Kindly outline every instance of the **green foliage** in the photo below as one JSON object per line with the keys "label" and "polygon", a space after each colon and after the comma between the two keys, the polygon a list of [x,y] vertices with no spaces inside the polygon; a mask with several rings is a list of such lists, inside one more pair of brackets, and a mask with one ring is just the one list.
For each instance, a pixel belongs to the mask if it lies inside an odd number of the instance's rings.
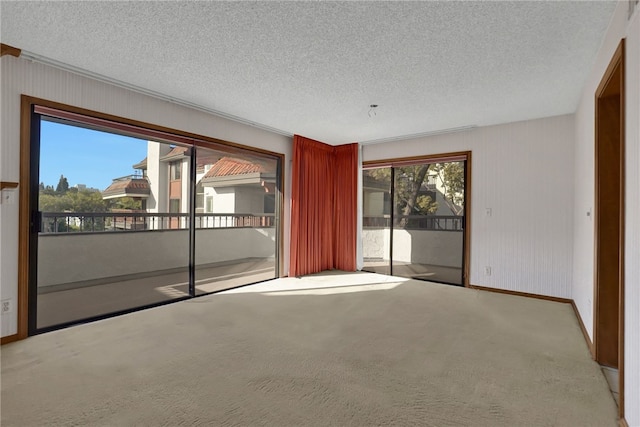
{"label": "green foliage", "polygon": [[396,184],[395,191],[395,195],[396,199],[395,203],[397,212],[402,215],[425,215],[437,212],[438,205],[436,201],[432,200],[430,196],[421,194],[420,193],[423,188],[423,183],[431,165],[424,164],[396,168],[395,177]]}
{"label": "green foliage", "polygon": [[460,215],[464,209],[464,168],[462,162],[448,162],[450,163],[436,164],[434,169],[442,183],[446,202],[451,209],[456,215]]}
{"label": "green foliage", "polygon": [[45,190],[40,192],[39,199],[39,210],[45,212],[63,212],[67,211],[74,212],[106,212],[108,207],[106,202],[102,198],[101,193],[96,191],[79,190],[75,191],[68,191],[63,194],[47,194]]}
{"label": "green foliage", "polygon": [[115,199],[111,199],[109,206],[112,209],[120,209],[141,210],[142,208],[142,201],[139,199],[135,199],[131,197],[122,197]]}
{"label": "green foliage", "polygon": [[[444,201],[454,214],[459,215],[464,211],[464,168],[462,162],[446,162],[448,163],[422,164],[395,168],[395,198],[394,207],[397,217],[412,215],[426,215],[435,213],[438,209],[438,202],[426,193],[430,190],[425,186],[425,181],[428,176],[435,174],[439,183],[437,188],[441,190],[444,196]],[[379,168],[364,171],[370,180],[380,183],[380,189],[390,189],[391,183],[391,168]]]}
{"label": "green foliage", "polygon": [[[425,215],[435,213],[438,208],[438,204],[431,196],[424,194],[425,190],[423,186],[423,183],[431,165],[411,165],[413,166],[400,167],[396,168],[395,177],[395,200],[394,207],[396,212],[396,216],[419,215]],[[391,168],[379,168],[364,171],[373,180],[383,184],[390,189],[391,175]]]}

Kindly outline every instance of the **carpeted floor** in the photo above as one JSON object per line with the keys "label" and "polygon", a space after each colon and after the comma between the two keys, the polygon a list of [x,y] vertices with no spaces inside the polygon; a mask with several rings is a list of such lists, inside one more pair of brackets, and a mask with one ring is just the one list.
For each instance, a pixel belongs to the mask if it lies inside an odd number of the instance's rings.
{"label": "carpeted floor", "polygon": [[450,426],[616,426],[616,407],[600,368],[591,359],[570,305],[363,273],[333,273],[301,278],[283,279],[37,336],[2,347],[2,426],[86,425],[213,426],[348,426],[405,425]]}

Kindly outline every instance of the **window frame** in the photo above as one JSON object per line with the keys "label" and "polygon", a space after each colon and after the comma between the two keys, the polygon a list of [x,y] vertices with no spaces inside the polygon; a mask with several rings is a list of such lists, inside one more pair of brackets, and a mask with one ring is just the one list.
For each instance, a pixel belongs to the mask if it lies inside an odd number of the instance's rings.
{"label": "window frame", "polygon": [[[219,151],[232,154],[243,152],[277,161],[277,182],[279,218],[276,222],[276,248],[275,277],[281,277],[283,269],[283,218],[285,214],[284,207],[284,154],[157,125],[26,95],[21,95],[20,177],[19,233],[18,250],[19,260],[18,273],[18,298],[17,305],[18,317],[16,339],[23,339],[30,335],[48,331],[30,328],[30,313],[36,308],[30,301],[30,264],[36,264],[37,256],[37,244],[32,243],[33,229],[37,224],[32,215],[34,204],[33,195],[38,195],[37,184],[32,188],[32,171],[37,170],[39,163],[39,152],[32,152],[32,139],[39,136],[39,120],[42,115],[65,122],[73,122],[74,125],[123,135],[153,139],[162,142],[175,143],[197,147],[212,148]],[[195,197],[190,197],[190,210],[194,216]],[[97,317],[90,320],[109,317],[125,313],[119,312]],[[128,310],[133,311],[156,305],[156,304]],[[70,326],[65,324],[54,329]],[[196,168],[190,168],[192,175]]]}

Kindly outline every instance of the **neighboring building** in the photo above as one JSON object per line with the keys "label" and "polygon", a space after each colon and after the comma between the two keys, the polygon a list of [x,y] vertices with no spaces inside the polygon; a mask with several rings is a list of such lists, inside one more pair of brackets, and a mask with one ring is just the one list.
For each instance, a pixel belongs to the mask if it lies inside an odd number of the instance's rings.
{"label": "neighboring building", "polygon": [[[196,214],[245,214],[250,215],[271,214],[275,213],[275,186],[276,170],[266,162],[233,157],[204,149],[197,157],[196,174]],[[110,199],[122,197],[131,197],[142,200],[142,209],[149,213],[168,214],[181,214],[189,212],[189,169],[190,155],[187,148],[148,140],[147,157],[133,166],[140,174],[117,178],[103,193],[103,199]],[[170,218],[169,228],[182,228],[179,220],[184,222],[187,218]],[[219,219],[206,219],[206,226],[224,226]],[[164,228],[161,221],[154,221],[150,228]]]}
{"label": "neighboring building", "polygon": [[266,165],[232,157],[223,157],[212,165],[205,165],[206,172],[198,182],[198,187],[203,189],[204,203],[202,208],[204,213],[275,213],[275,171],[269,171]]}
{"label": "neighboring building", "polygon": [[140,200],[142,209],[144,210],[146,205],[147,200],[150,196],[150,188],[149,183],[145,177],[134,175],[131,175],[113,179],[113,180],[109,187],[102,192],[102,198],[105,200],[127,197]]}

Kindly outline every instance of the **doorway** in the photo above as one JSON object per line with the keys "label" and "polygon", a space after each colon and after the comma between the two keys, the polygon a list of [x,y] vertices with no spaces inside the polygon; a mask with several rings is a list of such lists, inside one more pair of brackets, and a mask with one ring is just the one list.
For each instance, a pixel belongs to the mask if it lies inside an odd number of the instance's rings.
{"label": "doorway", "polygon": [[618,390],[612,390],[614,394],[619,393],[618,403],[621,417],[623,413],[624,321],[624,151],[625,142],[624,83],[624,40],[622,40],[611,61],[595,94],[595,239],[594,334],[593,351],[595,360],[610,373],[617,374]]}
{"label": "doorway", "polygon": [[408,159],[368,162],[363,165],[363,245],[364,271],[461,286],[467,286],[468,240],[468,226],[467,222],[470,154],[465,152]]}

